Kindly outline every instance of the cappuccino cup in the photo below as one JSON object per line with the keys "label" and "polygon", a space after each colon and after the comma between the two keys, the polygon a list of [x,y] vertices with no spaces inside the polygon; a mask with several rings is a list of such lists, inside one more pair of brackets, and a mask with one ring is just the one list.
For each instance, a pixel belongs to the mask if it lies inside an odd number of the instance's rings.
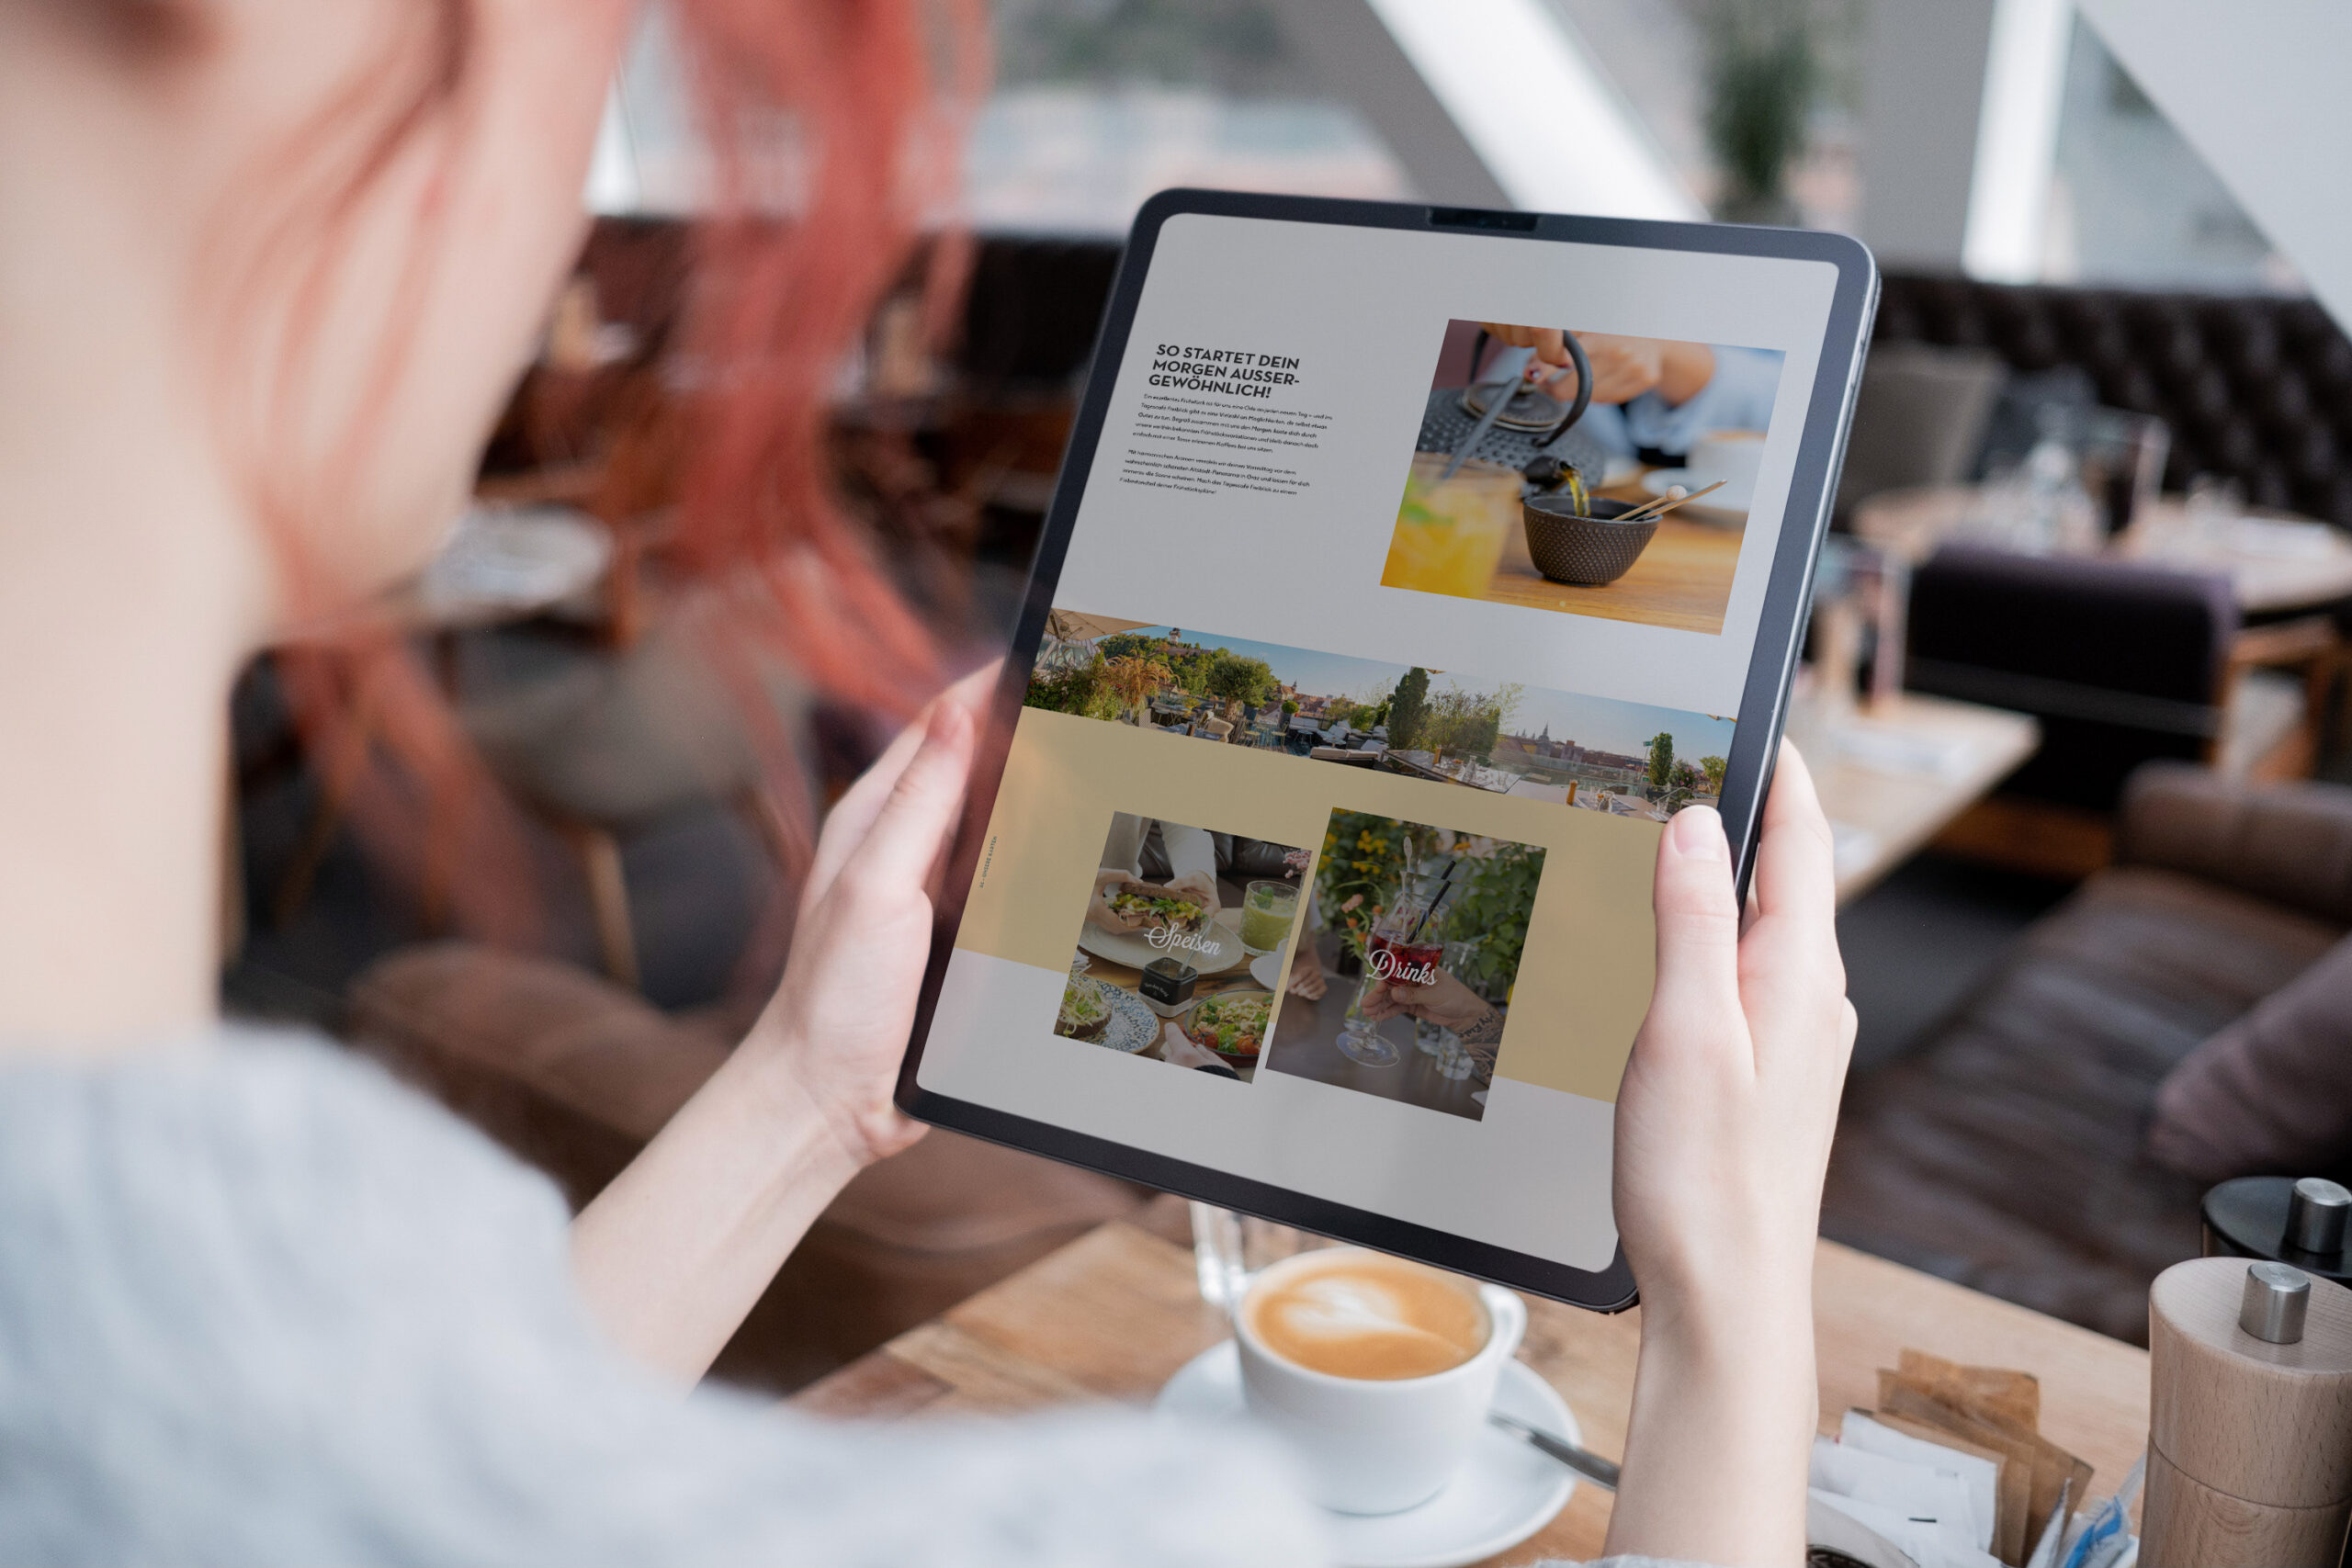
{"label": "cappuccino cup", "polygon": [[1352,1247],[1301,1253],[1265,1268],[1253,1281],[1234,1318],[1243,1394],[1251,1416],[1294,1452],[1314,1501],[1338,1513],[1377,1515],[1409,1509],[1438,1495],[1459,1470],[1487,1417],[1504,1365],[1515,1352],[1526,1328],[1526,1306],[1517,1294],[1385,1255]]}

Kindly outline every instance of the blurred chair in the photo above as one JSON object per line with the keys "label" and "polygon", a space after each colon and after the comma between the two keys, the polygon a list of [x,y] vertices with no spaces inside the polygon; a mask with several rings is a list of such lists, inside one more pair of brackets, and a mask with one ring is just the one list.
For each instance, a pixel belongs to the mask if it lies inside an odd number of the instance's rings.
{"label": "blurred chair", "polygon": [[1859,392],[1837,498],[1837,512],[1842,519],[1859,503],[1885,490],[1957,483],[1968,477],[1983,445],[1989,417],[2009,372],[2001,358],[1988,350],[1897,343],[1872,349]]}
{"label": "blurred chair", "polygon": [[2201,472],[2234,477],[2256,506],[2284,509],[2352,527],[2352,467],[2340,459],[2352,446],[2352,344],[2313,299],[2255,294],[2202,294],[1979,282],[1956,276],[1886,275],[1873,333],[1873,360],[1892,345],[1913,342],[1993,351],[2020,378],[2069,368],[2081,377],[2074,395],[2107,407],[2161,417],[2172,439],[2163,483],[2177,491]]}
{"label": "blurred chair", "polygon": [[[742,711],[675,628],[662,628],[626,649],[573,660],[539,677],[501,680],[460,703],[459,718],[491,769],[519,804],[555,829],[572,849],[584,873],[602,963],[609,977],[632,988],[639,983],[637,946],[621,849],[627,836],[689,806],[715,802],[739,813],[784,868],[794,864],[793,836],[770,810]],[[798,743],[808,733],[811,697],[789,671],[774,665],[763,681],[774,718]]]}
{"label": "blurred chair", "polygon": [[[2199,1251],[2199,1198],[2213,1172],[2186,1174],[2161,1162],[2148,1134],[2163,1085],[2203,1043],[2292,984],[2344,942],[2352,921],[2352,788],[2319,783],[2248,785],[2199,767],[2159,762],[2135,773],[2123,796],[2115,865],[2098,873],[2024,935],[1996,972],[1912,1053],[1849,1081],[1824,1195],[1824,1235],[2130,1342],[2145,1343],[2147,1287],[2156,1272]],[[2340,1176],[2352,1160],[2349,1145],[2324,1165],[2287,1174]],[[2309,1081],[2278,1087],[2307,1099],[2317,1090]],[[2352,1104],[2323,1108],[2352,1120]]]}
{"label": "blurred chair", "polygon": [[2308,773],[2315,758],[2341,643],[2324,615],[2243,630],[2228,579],[2107,559],[2024,556],[1974,547],[1945,547],[1913,574],[1905,683],[1912,689],[2033,714],[2042,724],[2043,744],[1996,795],[1963,816],[1939,841],[1944,847],[2049,874],[2081,876],[2107,862],[2111,814],[2127,777],[2144,761],[2167,759],[2212,762],[2232,777],[2278,778]]}

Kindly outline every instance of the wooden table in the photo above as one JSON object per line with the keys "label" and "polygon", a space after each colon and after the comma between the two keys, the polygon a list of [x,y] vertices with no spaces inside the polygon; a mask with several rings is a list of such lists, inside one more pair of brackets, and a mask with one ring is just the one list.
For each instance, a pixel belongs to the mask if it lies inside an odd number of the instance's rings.
{"label": "wooden table", "polygon": [[[2245,536],[2208,540],[2193,537],[2181,500],[2161,497],[2143,507],[2132,527],[2108,542],[2098,554],[2109,558],[2215,571],[2229,575],[2240,610],[2251,615],[2277,615],[2331,604],[2352,596],[2352,539],[2334,528],[2304,535],[2312,548],[2282,555],[2256,547],[2264,523],[2325,526],[2287,513],[2249,510],[2245,518],[2257,526]],[[1857,509],[1853,526],[1857,535],[1917,564],[1961,529],[1983,501],[1983,487],[1958,485],[1898,490],[1874,496]]]}
{"label": "wooden table", "polygon": [[[997,1416],[1084,1404],[1145,1405],[1182,1363],[1227,1335],[1222,1315],[1200,1302],[1190,1251],[1140,1226],[1114,1221],[805,1390],[792,1403],[804,1410],[838,1416]],[[1826,1241],[1815,1261],[1816,1340],[1825,1431],[1849,1407],[1875,1401],[1875,1373],[1908,1345],[1964,1362],[2023,1369],[2042,1380],[2042,1431],[2095,1467],[2094,1495],[2111,1490],[2145,1446],[2149,1392],[2146,1352],[2087,1331]],[[1577,1415],[1587,1446],[1611,1458],[1622,1454],[1640,1328],[1640,1310],[1609,1318],[1535,1300],[1521,1359],[1553,1383]],[[1600,1556],[1611,1504],[1609,1494],[1580,1484],[1561,1514],[1532,1540],[1493,1562]],[[1166,1230],[1182,1205],[1157,1199],[1153,1228]]]}
{"label": "wooden table", "polygon": [[1920,694],[1905,693],[1830,722],[1808,725],[1801,712],[1792,716],[1791,738],[1810,765],[1837,840],[1837,888],[1841,904],[1871,887],[1986,795],[2031,754],[2040,741],[2040,725],[2030,716]]}

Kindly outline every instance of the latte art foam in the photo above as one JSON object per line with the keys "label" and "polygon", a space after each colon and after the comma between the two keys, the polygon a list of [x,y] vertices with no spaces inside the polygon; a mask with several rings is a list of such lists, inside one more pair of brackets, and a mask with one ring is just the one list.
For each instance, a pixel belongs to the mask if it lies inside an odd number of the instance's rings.
{"label": "latte art foam", "polygon": [[1335,1376],[1375,1380],[1396,1380],[1433,1375],[1466,1362],[1485,1345],[1489,1330],[1486,1312],[1473,1287],[1426,1267],[1374,1255],[1337,1252],[1264,1280],[1244,1307],[1251,1332],[1267,1349],[1305,1368]]}

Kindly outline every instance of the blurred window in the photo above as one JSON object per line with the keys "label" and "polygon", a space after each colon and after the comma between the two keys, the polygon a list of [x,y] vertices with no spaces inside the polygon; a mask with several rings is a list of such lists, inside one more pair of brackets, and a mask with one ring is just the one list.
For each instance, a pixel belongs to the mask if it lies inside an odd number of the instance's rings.
{"label": "blurred window", "polygon": [[[980,229],[1123,233],[1145,197],[1178,185],[1394,199],[1414,194],[1400,164],[1352,109],[1323,92],[1277,22],[1276,0],[995,0],[996,89],[974,130],[967,159],[968,215]],[[594,211],[684,212],[699,205],[704,179],[699,141],[680,88],[681,66],[658,6],[648,6],[618,81],[587,195]]]}
{"label": "blurred window", "polygon": [[2294,266],[2277,253],[2208,166],[2119,63],[2091,28],[2078,18],[2075,24],[2060,118],[2049,214],[2044,232],[2044,281],[2227,291],[2304,291]]}
{"label": "blurred window", "polygon": [[997,0],[998,85],[972,139],[968,174],[971,220],[987,230],[1123,232],[1141,201],[1159,189],[1182,185],[1372,198],[1408,197],[1410,183],[1394,157],[1354,111],[1322,90],[1279,26],[1274,0]]}

